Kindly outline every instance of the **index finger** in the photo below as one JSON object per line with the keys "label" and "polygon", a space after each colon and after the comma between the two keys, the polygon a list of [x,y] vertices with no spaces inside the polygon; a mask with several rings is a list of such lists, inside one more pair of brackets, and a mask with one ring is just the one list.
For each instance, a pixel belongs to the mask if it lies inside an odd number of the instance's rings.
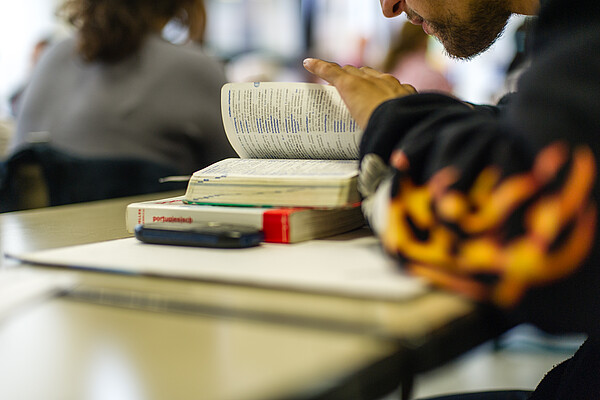
{"label": "index finger", "polygon": [[307,58],[303,61],[303,65],[306,70],[318,77],[330,83],[330,84],[334,84],[338,77],[345,73],[343,70],[338,64],[318,59],[311,58]]}

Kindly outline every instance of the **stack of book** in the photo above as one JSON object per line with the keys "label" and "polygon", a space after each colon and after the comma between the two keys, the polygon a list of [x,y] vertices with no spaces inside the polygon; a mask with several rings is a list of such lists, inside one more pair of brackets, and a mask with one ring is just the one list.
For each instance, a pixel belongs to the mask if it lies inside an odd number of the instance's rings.
{"label": "stack of book", "polygon": [[357,187],[358,165],[358,148],[361,132],[333,86],[303,83],[237,83],[225,85],[222,90],[222,114],[226,135],[240,157],[222,160],[194,173],[190,178],[185,196],[130,204],[127,208],[126,224],[131,233],[137,224],[187,224],[211,222],[248,225],[263,230],[267,242],[291,243],[343,233],[364,226]]}

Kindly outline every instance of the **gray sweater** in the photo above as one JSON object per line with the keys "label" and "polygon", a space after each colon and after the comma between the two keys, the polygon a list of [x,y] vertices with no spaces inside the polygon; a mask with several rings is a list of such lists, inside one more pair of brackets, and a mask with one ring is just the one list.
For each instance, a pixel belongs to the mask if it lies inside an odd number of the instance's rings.
{"label": "gray sweater", "polygon": [[9,151],[13,153],[32,141],[47,141],[55,148],[77,156],[92,157],[121,157],[141,159],[177,168],[182,173],[190,173],[217,160],[235,155],[224,134],[220,114],[220,89],[225,80],[221,66],[195,46],[179,46],[171,44],[157,35],[151,35],[137,53],[118,63],[84,63],[77,54],[73,37],[52,47],[41,60],[24,95],[15,135]]}

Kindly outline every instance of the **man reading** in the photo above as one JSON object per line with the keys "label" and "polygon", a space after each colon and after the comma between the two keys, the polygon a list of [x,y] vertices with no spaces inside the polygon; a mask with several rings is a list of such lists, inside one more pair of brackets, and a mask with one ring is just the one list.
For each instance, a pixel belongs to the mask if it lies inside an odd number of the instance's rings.
{"label": "man reading", "polygon": [[515,323],[527,322],[554,333],[587,333],[588,339],[573,357],[552,369],[532,393],[492,393],[472,395],[468,399],[600,399],[600,245],[597,220],[599,198],[598,163],[600,148],[600,6],[593,0],[380,0],[384,16],[393,17],[405,13],[411,23],[421,25],[425,32],[438,38],[450,56],[466,60],[483,52],[498,38],[511,14],[539,15],[531,41],[529,69],[521,75],[517,92],[505,96],[497,106],[472,105],[442,94],[418,94],[411,85],[369,68],[342,66],[315,59],[305,59],[304,68],[336,87],[355,118],[365,130],[361,145],[360,189],[365,197],[363,205],[368,221],[386,248],[406,269],[437,284],[481,302],[495,304]]}

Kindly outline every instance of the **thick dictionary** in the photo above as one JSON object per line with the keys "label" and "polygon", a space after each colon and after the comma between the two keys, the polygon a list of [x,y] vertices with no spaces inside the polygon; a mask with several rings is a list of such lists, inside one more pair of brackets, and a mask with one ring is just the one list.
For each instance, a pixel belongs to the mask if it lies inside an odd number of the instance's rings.
{"label": "thick dictionary", "polygon": [[126,227],[129,232],[133,232],[136,225],[145,223],[180,224],[206,222],[213,222],[239,224],[259,228],[265,233],[265,242],[280,243],[292,243],[335,235],[356,229],[364,225],[364,219],[359,206],[325,209],[275,207],[271,208],[249,207],[237,207],[185,204],[181,195],[180,197],[133,203],[128,205],[126,211]]}

